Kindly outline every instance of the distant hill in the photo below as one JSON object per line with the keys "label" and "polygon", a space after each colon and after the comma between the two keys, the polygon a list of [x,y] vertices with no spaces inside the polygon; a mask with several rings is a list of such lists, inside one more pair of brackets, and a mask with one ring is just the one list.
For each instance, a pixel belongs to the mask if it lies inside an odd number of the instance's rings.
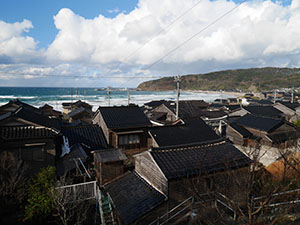
{"label": "distant hill", "polygon": [[[300,87],[300,68],[281,68],[268,67],[264,68],[259,68],[241,69],[220,71],[203,74],[187,75],[182,76],[181,89],[186,90],[217,90],[234,91],[238,90],[247,91],[262,91],[271,90],[277,88],[285,88]],[[137,90],[152,91],[159,91],[174,90],[175,84],[173,77],[166,77],[160,79],[143,82],[138,86]]]}

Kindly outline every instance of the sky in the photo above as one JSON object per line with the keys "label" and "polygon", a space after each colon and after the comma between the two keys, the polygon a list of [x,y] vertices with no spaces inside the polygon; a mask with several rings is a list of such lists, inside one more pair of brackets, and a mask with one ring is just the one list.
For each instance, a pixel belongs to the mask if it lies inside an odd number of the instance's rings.
{"label": "sky", "polygon": [[300,67],[300,0],[290,0],[274,1],[264,0],[232,1],[218,0],[212,1],[206,0],[56,0],[1,0],[0,15],[0,86],[61,87],[136,87],[141,81],[167,76],[194,74],[230,69],[275,66],[273,67]]}

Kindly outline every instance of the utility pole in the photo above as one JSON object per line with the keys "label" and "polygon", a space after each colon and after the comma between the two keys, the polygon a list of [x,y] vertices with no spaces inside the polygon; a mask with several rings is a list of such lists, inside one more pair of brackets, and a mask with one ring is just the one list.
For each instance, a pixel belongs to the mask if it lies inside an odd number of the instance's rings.
{"label": "utility pole", "polygon": [[274,99],[274,103],[276,103],[277,94],[277,90],[275,88]]}
{"label": "utility pole", "polygon": [[111,91],[110,87],[107,88],[108,100],[108,106],[110,106],[110,99]]}
{"label": "utility pole", "polygon": [[292,88],[291,99],[291,103],[294,103],[294,87]]}
{"label": "utility pole", "polygon": [[130,103],[130,94],[129,89],[127,89],[128,99],[128,107]]}
{"label": "utility pole", "polygon": [[181,77],[180,75],[176,75],[178,76],[174,77],[174,82],[176,82],[177,95],[176,104],[176,120],[178,120],[179,116],[179,105],[180,89],[180,85]]}

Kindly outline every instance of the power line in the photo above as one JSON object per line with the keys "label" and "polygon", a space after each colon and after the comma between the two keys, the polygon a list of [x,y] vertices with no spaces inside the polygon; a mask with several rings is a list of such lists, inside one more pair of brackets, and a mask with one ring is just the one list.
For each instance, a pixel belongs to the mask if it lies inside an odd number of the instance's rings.
{"label": "power line", "polygon": [[[209,28],[228,15],[240,6],[245,2],[248,0],[243,0],[234,7],[225,13],[223,14],[207,25],[199,31],[186,40],[176,47],[163,56],[146,67],[141,69],[142,70],[147,70],[151,68],[153,66],[161,61],[168,56],[181,47],[203,32]],[[133,78],[129,80],[122,84],[123,85],[127,83],[133,79]],[[196,3],[199,4],[200,2]]]}
{"label": "power line", "polygon": [[168,56],[181,47],[203,32],[216,23],[228,15],[240,6],[245,2],[248,0],[243,0],[234,7],[213,21],[196,33],[176,47],[163,56],[146,67],[141,69],[143,70],[147,70],[156,64],[161,61]]}
{"label": "power line", "polygon": [[6,72],[0,71],[0,74],[7,75],[27,76],[40,77],[38,78],[49,77],[56,77],[71,78],[80,78],[95,79],[95,80],[100,78],[111,79],[116,79],[127,78],[131,79],[138,78],[144,79],[142,78],[161,78],[164,76],[107,76],[94,76],[76,75],[70,75],[52,74],[46,74],[42,75],[40,74],[30,73]]}
{"label": "power line", "polygon": [[[179,20],[187,14],[199,4],[203,0],[201,0],[199,1],[186,11],[176,18],[169,24],[156,33],[141,46],[136,49],[126,57],[120,61],[126,61],[124,60],[126,60],[132,56],[144,47],[150,42],[156,38],[159,35],[165,31],[170,27],[173,25]],[[121,62],[119,64],[120,66]]]}

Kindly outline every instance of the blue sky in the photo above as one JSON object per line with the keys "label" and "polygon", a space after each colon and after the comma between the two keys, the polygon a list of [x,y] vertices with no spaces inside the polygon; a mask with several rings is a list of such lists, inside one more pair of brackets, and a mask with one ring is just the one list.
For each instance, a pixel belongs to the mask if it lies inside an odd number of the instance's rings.
{"label": "blue sky", "polygon": [[80,15],[88,19],[91,19],[101,14],[107,17],[114,17],[117,13],[122,11],[129,12],[135,8],[137,4],[138,0],[20,0],[2,0],[0,11],[0,20],[11,23],[25,19],[32,21],[34,28],[28,34],[35,37],[39,42],[38,47],[45,48],[53,41],[57,33],[57,30],[54,24],[53,17],[55,15],[63,8],[68,8]]}
{"label": "blue sky", "polygon": [[[211,0],[107,0],[103,1],[91,0],[28,0],[24,1],[16,0],[2,0],[0,10],[0,86],[82,86],[86,87],[119,86],[135,87],[141,82],[150,78],[181,74],[202,73],[226,69],[273,66],[280,67],[300,67],[300,0],[291,0],[275,1],[259,0],[249,1],[239,6],[240,1]],[[221,16],[222,19],[215,23]],[[231,12],[223,18],[226,13]]]}

